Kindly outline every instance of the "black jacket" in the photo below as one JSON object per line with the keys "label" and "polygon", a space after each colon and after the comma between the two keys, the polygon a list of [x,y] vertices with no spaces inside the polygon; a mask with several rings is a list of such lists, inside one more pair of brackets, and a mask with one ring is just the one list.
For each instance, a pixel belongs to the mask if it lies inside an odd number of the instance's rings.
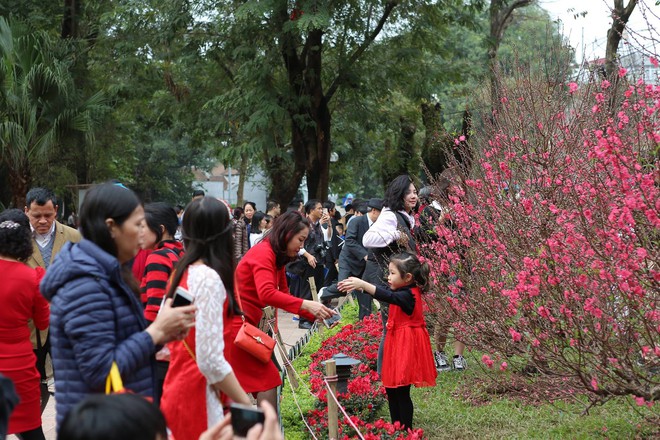
{"label": "black jacket", "polygon": [[339,257],[339,263],[340,269],[347,268],[351,276],[359,276],[363,273],[366,263],[364,258],[368,253],[367,249],[362,244],[362,240],[365,233],[369,228],[369,220],[367,215],[363,215],[355,218],[349,223],[345,237],[345,241]]}

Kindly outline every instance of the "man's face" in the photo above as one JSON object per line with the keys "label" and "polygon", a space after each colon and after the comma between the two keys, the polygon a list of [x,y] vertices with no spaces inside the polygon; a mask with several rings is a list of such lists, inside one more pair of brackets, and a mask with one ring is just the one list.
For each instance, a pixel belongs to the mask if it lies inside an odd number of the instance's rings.
{"label": "man's face", "polygon": [[33,201],[29,207],[25,207],[25,214],[27,215],[32,226],[37,233],[43,235],[49,232],[56,217],[58,207],[50,200],[45,205],[39,205]]}
{"label": "man's face", "polygon": [[311,210],[309,214],[310,219],[311,219],[315,222],[319,220],[320,220],[323,215],[323,208],[321,203],[317,203],[314,209]]}

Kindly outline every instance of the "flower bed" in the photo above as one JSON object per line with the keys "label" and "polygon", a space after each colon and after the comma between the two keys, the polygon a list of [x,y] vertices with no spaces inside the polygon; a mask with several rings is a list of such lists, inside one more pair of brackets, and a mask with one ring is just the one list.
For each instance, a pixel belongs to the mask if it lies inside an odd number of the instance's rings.
{"label": "flower bed", "polygon": [[[378,347],[382,331],[382,325],[378,315],[373,315],[359,323],[345,325],[340,331],[321,342],[320,348],[310,355],[308,369],[304,372],[309,379],[310,390],[317,399],[313,409],[307,409],[305,418],[318,438],[326,438],[328,433],[327,390],[324,380],[325,371],[322,362],[339,353],[343,353],[362,362],[353,368],[351,378],[347,383],[347,393],[338,393],[338,399],[355,425],[366,439],[423,439],[423,430],[403,431],[398,423],[392,424],[379,418],[378,411],[386,402],[386,395],[376,370]],[[359,438],[347,419],[340,413],[339,426],[340,439],[352,439]]]}

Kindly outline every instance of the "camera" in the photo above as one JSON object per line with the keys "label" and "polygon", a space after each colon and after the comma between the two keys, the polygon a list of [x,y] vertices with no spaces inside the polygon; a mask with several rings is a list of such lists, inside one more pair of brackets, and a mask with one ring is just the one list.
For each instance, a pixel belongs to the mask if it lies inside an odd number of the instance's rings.
{"label": "camera", "polygon": [[319,243],[314,246],[313,251],[314,255],[321,259],[321,260],[325,260],[327,254],[328,248],[325,242],[321,243]]}

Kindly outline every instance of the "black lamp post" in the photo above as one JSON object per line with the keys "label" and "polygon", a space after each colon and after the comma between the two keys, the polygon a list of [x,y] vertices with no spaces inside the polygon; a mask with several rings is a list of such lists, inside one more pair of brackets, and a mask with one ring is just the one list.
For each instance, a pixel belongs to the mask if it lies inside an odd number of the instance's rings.
{"label": "black lamp post", "polygon": [[[350,357],[343,353],[339,353],[331,357],[336,361],[337,379],[337,393],[343,393],[347,392],[347,382],[351,375],[351,369],[353,366],[361,364],[361,361]],[[321,364],[325,366],[325,362]]]}

